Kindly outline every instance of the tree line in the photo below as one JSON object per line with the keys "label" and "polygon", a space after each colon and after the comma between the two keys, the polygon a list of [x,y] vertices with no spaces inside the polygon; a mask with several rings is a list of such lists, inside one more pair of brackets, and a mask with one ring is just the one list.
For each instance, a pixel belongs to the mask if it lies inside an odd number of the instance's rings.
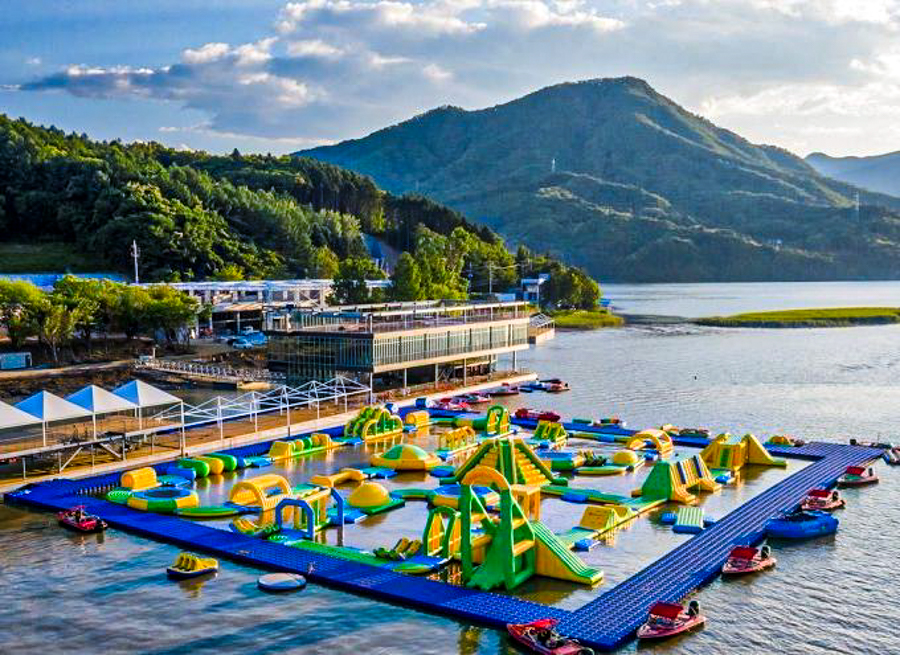
{"label": "tree line", "polygon": [[104,280],[65,276],[56,282],[51,292],[45,292],[28,281],[0,280],[0,326],[5,330],[14,350],[23,347],[28,339],[35,337],[48,348],[55,363],[59,363],[61,351],[77,337],[89,351],[94,334],[100,334],[107,341],[112,332],[122,333],[130,339],[143,335],[154,336],[161,332],[169,343],[175,343],[186,326],[193,322],[201,310],[198,302],[190,296],[167,285],[135,286]]}
{"label": "tree line", "polygon": [[[374,238],[401,253],[394,274],[397,299],[464,298],[472,293],[513,287],[526,270],[494,231],[472,223],[459,213],[417,195],[394,196],[379,189],[370,178],[309,158],[233,153],[228,156],[177,150],[154,143],[102,142],[0,115],[0,232],[5,240],[65,242],[92,256],[97,265],[123,272],[131,271],[130,243],[138,242],[142,279],[153,281],[311,277],[338,279],[336,298],[349,297],[343,290],[359,274],[382,276],[372,262],[366,240]],[[597,285],[584,273],[545,256],[533,256],[529,265],[531,273],[557,271],[583,288]],[[558,296],[547,296],[547,302],[587,307],[591,294],[562,289]]]}

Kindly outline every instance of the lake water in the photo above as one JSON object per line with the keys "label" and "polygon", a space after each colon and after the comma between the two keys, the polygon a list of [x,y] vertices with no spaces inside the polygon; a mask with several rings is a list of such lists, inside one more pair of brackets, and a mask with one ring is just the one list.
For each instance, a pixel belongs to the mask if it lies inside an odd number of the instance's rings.
{"label": "lake water", "polygon": [[[517,652],[500,633],[318,587],[287,597],[264,596],[254,587],[258,571],[225,562],[217,579],[204,583],[171,583],[161,574],[178,549],[111,530],[101,537],[76,537],[58,528],[50,516],[0,508],[0,579],[6,592],[0,609],[1,653],[31,653],[50,648],[76,653],[367,653],[497,654]],[[632,426],[655,426],[664,422],[765,435],[777,432],[844,442],[851,436],[899,441],[897,423],[900,406],[900,326],[815,330],[729,330],[688,326],[644,326],[587,333],[565,333],[527,354],[525,365],[545,376],[569,379],[574,390],[562,395],[526,394],[509,403],[557,408],[564,416],[621,416]],[[877,465],[883,481],[875,488],[847,491],[848,509],[839,514],[842,528],[835,537],[777,549],[778,569],[754,578],[711,584],[699,593],[710,624],[701,632],[648,649],[631,644],[624,652],[739,654],[900,653],[893,614],[900,596],[894,574],[900,537],[900,471]],[[830,283],[826,284],[608,285],[604,291],[623,312],[694,316],[783,307],[858,304],[900,305],[900,283]],[[610,545],[595,550],[585,559],[606,571],[607,583],[592,592],[539,582],[525,590],[530,597],[567,607],[580,605],[682,540],[644,518]],[[706,509],[720,516],[739,499],[771,485],[782,473],[766,470],[743,488],[707,498]],[[306,460],[284,472],[298,478],[360,460],[360,453],[342,453],[335,459]],[[558,501],[545,501],[544,519],[556,531],[572,526],[578,511]],[[579,480],[579,484],[620,491],[639,485],[639,478]],[[401,534],[393,528],[358,533],[362,545],[379,545]],[[420,526],[424,510],[410,502],[399,523]],[[232,482],[204,485],[200,492],[210,500],[221,496]],[[415,486],[432,486],[423,476]]]}

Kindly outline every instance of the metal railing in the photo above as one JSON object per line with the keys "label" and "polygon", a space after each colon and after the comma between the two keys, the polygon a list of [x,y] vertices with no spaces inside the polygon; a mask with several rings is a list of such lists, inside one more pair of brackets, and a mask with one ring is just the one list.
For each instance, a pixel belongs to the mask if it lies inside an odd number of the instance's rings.
{"label": "metal railing", "polygon": [[138,362],[136,367],[178,373],[189,376],[241,382],[257,381],[276,382],[281,383],[285,381],[284,373],[270,371],[266,369],[260,369],[242,368],[219,364],[153,358]]}

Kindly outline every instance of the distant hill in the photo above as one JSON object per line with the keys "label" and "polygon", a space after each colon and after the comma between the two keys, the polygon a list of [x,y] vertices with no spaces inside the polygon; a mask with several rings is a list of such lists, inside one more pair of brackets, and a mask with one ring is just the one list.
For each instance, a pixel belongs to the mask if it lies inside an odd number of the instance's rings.
{"label": "distant hill", "polygon": [[831,157],[823,153],[818,152],[808,155],[805,160],[809,164],[821,174],[873,191],[900,197],[900,151],[875,156],[859,157]]}
{"label": "distant hill", "polygon": [[445,106],[359,139],[296,153],[371,175],[380,186],[393,193],[413,191],[429,196],[495,228],[506,238],[561,257],[604,279],[671,281],[886,278],[900,275],[900,198],[859,190],[864,206],[858,223],[853,207],[857,187],[822,176],[804,160],[780,148],[754,144],[687,111],[634,77],[561,83],[502,105],[475,111]]}

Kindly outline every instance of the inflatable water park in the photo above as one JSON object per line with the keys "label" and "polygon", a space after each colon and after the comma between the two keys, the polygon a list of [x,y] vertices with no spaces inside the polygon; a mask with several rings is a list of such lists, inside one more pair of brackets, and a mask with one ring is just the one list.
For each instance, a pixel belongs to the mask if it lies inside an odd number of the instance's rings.
{"label": "inflatable water park", "polygon": [[[76,479],[60,479],[28,485],[5,496],[8,503],[56,513],[60,526],[88,534],[114,528],[185,548],[166,572],[171,578],[212,578],[231,563],[260,569],[260,592],[301,591],[308,582],[502,630],[536,653],[612,651],[633,639],[659,639],[701,628],[706,622],[698,601],[704,586],[720,575],[779,575],[778,548],[811,539],[840,539],[840,513],[853,511],[853,499],[879,480],[872,465],[891,447],[880,444],[802,442],[779,434],[764,438],[665,425],[630,430],[620,419],[565,419],[551,410],[511,411],[498,400],[482,408],[450,409],[421,400],[411,407],[365,406],[343,425],[255,444],[177,458],[167,463]],[[738,493],[747,484],[755,493]]]}

